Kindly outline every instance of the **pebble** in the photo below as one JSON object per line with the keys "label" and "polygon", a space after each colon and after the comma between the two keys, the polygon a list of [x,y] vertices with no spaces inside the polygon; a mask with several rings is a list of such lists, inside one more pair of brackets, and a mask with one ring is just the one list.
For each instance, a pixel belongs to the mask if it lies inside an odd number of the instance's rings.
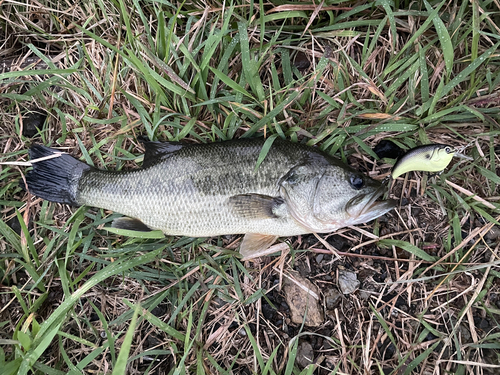
{"label": "pebble", "polygon": [[47,117],[47,113],[43,110],[37,109],[36,111],[32,111],[27,113],[23,118],[23,127],[22,134],[24,137],[31,138],[38,134],[38,131],[43,129],[43,126]]}
{"label": "pebble", "polygon": [[274,318],[276,311],[272,306],[266,303],[263,303],[262,306],[262,312],[265,318],[269,320],[274,320]]}
{"label": "pebble", "polygon": [[359,293],[359,298],[363,300],[369,300],[371,295],[369,292],[361,290]]}
{"label": "pebble", "polygon": [[305,341],[303,341],[298,344],[297,350],[297,354],[295,360],[295,361],[299,367],[304,368],[313,363],[314,359],[314,351],[312,346],[309,342]]}
{"label": "pebble", "polygon": [[485,236],[487,240],[494,241],[500,238],[500,227],[498,226],[493,226],[490,231],[487,232]]}
{"label": "pebble", "polygon": [[288,276],[284,278],[283,289],[286,301],[290,309],[292,323],[301,324],[303,321],[306,326],[312,327],[319,326],[324,323],[324,315],[318,299],[315,297],[319,297],[319,288],[307,279],[303,277],[297,272],[293,272],[290,277],[292,277],[294,281],[290,280]]}
{"label": "pebble", "polygon": [[470,332],[465,326],[461,325],[459,325],[458,329],[458,333],[460,334],[462,342],[465,343],[469,343],[471,340],[471,336]]}
{"label": "pebble", "polygon": [[342,296],[340,292],[335,289],[331,288],[333,289],[329,289],[325,292],[324,292],[326,307],[328,310],[332,310],[339,306],[341,299]]}
{"label": "pebble", "polygon": [[393,142],[388,140],[381,140],[374,148],[373,150],[378,157],[382,159],[383,158],[388,158],[395,159],[403,155],[404,151],[398,146]]}
{"label": "pebble", "polygon": [[151,312],[154,316],[159,317],[160,317],[166,314],[167,312],[167,306],[162,304],[160,304],[151,310]]}
{"label": "pebble", "polygon": [[350,271],[344,270],[340,270],[339,273],[338,281],[339,287],[343,294],[349,294],[353,293],[358,289],[360,285],[360,281],[357,278],[357,277],[356,273]]}
{"label": "pebble", "polygon": [[304,52],[300,51],[296,54],[296,56],[294,61],[294,65],[299,71],[301,70],[305,70],[310,67],[310,63],[311,64],[307,56]]}

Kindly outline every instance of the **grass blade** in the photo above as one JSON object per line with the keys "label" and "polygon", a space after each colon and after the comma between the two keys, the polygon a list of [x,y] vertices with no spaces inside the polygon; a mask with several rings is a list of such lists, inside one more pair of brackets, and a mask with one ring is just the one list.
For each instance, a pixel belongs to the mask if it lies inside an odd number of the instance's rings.
{"label": "grass blade", "polygon": [[125,375],[127,366],[128,359],[137,322],[137,318],[140,310],[140,305],[136,305],[130,324],[120,349],[112,375]]}
{"label": "grass blade", "polygon": [[31,367],[49,345],[66,318],[66,314],[79,299],[85,293],[90,289],[107,278],[137,266],[148,262],[157,257],[161,253],[161,248],[148,254],[131,259],[114,263],[101,270],[77,290],[56,309],[47,320],[42,323],[40,329],[39,333],[33,342],[32,347],[26,354],[19,369],[19,375],[27,374]]}
{"label": "grass blade", "polygon": [[[447,73],[447,76],[450,77],[452,71],[454,59],[454,50],[449,33],[444,23],[440,17],[436,15],[432,20],[441,44],[444,59]],[[433,10],[430,4],[425,0],[424,0],[424,4],[429,12]]]}

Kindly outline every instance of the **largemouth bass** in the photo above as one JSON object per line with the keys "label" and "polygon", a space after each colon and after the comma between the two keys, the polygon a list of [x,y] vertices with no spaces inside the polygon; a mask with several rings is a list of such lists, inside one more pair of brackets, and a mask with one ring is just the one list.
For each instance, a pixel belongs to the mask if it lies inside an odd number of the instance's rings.
{"label": "largemouth bass", "polygon": [[[112,225],[118,228],[142,230],[161,230],[167,235],[178,235],[194,237],[208,237],[231,234],[245,234],[239,251],[246,258],[250,258],[271,245],[277,238],[310,233],[328,233],[343,227],[371,221],[395,207],[394,200],[376,201],[388,188],[317,149],[279,139],[275,140],[262,163],[256,169],[256,164],[264,143],[263,139],[243,139],[217,143],[189,145],[166,142],[144,142],[146,151],[142,168],[122,172],[98,170],[64,153],[54,158],[33,163],[33,168],[26,176],[27,188],[31,193],[47,200],[76,206],[87,205],[115,211],[127,216],[114,221]],[[53,156],[58,151],[35,144],[30,150],[30,159]]]}

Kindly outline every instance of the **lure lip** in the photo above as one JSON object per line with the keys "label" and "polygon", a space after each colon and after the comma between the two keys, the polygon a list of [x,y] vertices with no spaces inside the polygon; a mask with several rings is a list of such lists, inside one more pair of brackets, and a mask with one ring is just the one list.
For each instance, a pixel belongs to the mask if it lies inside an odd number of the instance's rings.
{"label": "lure lip", "polygon": [[473,158],[467,155],[461,153],[457,151],[455,151],[454,156],[455,157],[456,157],[467,160],[471,161],[475,160]]}

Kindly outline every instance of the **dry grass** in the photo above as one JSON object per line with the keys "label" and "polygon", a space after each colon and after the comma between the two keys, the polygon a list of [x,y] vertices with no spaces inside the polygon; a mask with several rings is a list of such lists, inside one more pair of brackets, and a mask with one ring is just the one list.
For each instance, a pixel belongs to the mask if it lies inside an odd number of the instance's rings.
{"label": "dry grass", "polygon": [[[103,169],[136,168],[142,150],[136,137],[191,142],[210,142],[260,134],[280,136],[320,147],[379,180],[385,178],[395,160],[375,158],[372,149],[380,140],[391,139],[406,149],[422,143],[435,142],[462,148],[474,161],[456,161],[439,177],[412,173],[395,181],[392,193],[402,204],[392,213],[370,225],[344,229],[321,239],[309,235],[288,239],[291,251],[253,263],[242,263],[235,255],[239,236],[208,239],[174,238],[148,240],[113,235],[102,229],[117,215],[101,210],[60,206],[26,195],[16,183],[26,168],[0,164],[0,364],[7,374],[123,373],[140,374],[224,373],[415,374],[500,374],[499,152],[500,116],[499,5],[497,1],[462,3],[356,2],[310,4],[228,3],[185,2],[181,4],[135,1],[68,3],[43,0],[31,5],[7,0],[1,3],[0,99],[1,105],[0,162],[26,161],[29,145],[35,141],[56,147]],[[281,288],[283,274],[293,268],[320,288],[325,321],[319,328],[293,324]],[[355,270],[361,289],[332,303],[327,298],[336,288],[341,269]],[[47,111],[45,125],[32,137],[26,136],[34,109]],[[315,358],[304,370],[295,361],[304,341],[311,344]],[[329,255],[331,246],[343,257],[339,260]]]}

